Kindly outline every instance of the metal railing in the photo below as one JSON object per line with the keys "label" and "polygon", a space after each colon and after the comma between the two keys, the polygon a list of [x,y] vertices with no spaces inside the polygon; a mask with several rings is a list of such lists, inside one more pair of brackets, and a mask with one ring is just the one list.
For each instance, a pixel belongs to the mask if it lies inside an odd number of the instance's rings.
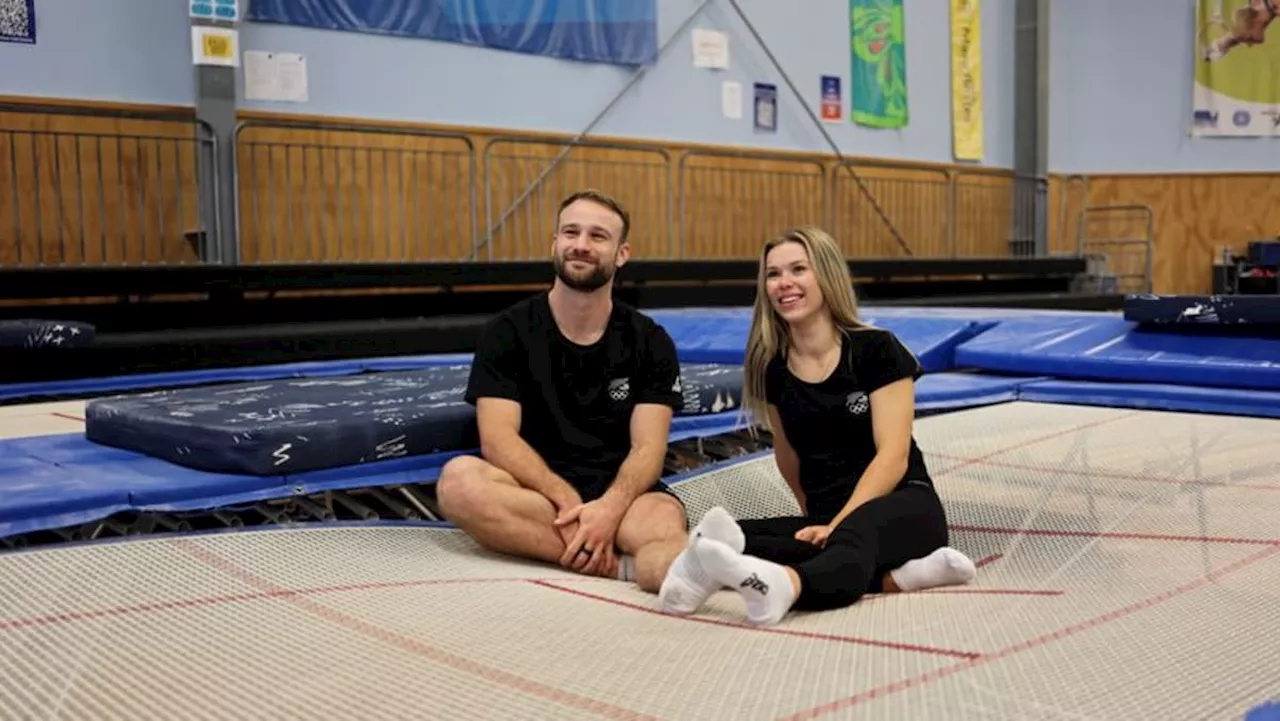
{"label": "metal railing", "polygon": [[[834,200],[829,219],[830,231],[839,241],[843,250],[850,256],[894,257],[904,254],[893,231],[899,235],[917,257],[949,257],[947,237],[951,221],[948,172],[942,169],[912,168],[885,161],[847,161],[833,166],[830,171],[831,196]],[[873,196],[880,209],[873,206],[867,195]],[[880,212],[888,217],[893,226],[886,223]]]}
{"label": "metal railing", "polygon": [[631,217],[630,240],[636,257],[668,257],[674,252],[672,218],[671,158],[668,150],[658,147],[586,140],[569,143],[527,137],[494,137],[486,143],[483,156],[484,201],[487,215],[486,232],[471,253],[471,259],[498,260],[521,260],[548,258],[558,207],[564,197],[583,188],[600,188],[618,197],[626,206]]}
{"label": "metal railing", "polygon": [[[1124,288],[1149,288],[1154,217],[1147,206],[1087,207],[1087,178],[1073,176],[1060,184],[1052,223],[1047,181],[998,171],[955,171],[873,161],[841,161],[770,151],[698,150],[677,153],[651,144],[493,136],[479,152],[468,134],[363,124],[253,120],[236,127],[232,168],[218,168],[217,140],[208,125],[188,116],[0,105],[0,267],[128,266],[203,263],[249,264],[524,260],[546,257],[559,201],[577,188],[598,187],[619,196],[631,209],[636,257],[684,259],[754,258],[762,241],[789,226],[810,222],[828,227],[850,257],[1030,257],[1067,254],[1103,257],[1108,265],[1098,282]],[[222,255],[218,207],[234,203],[234,252]],[[232,178],[233,198],[218,197],[219,177]],[[1078,211],[1072,192],[1084,188]]]}
{"label": "metal railing", "polygon": [[238,260],[244,264],[458,260],[466,257],[479,230],[476,201],[477,170],[474,144],[467,134],[371,126],[247,120],[235,132],[235,171]]}
{"label": "metal railing", "polygon": [[1100,293],[1150,293],[1153,285],[1154,211],[1147,205],[1108,205],[1086,207],[1080,212],[1077,254],[1089,260],[1086,280],[1087,290]]}
{"label": "metal railing", "polygon": [[166,113],[110,112],[24,105],[0,105],[0,269],[19,268],[178,265],[215,262],[218,237],[216,139],[208,125],[191,117]]}
{"label": "metal railing", "polygon": [[820,161],[727,150],[723,151],[693,151],[682,154],[678,164],[679,247],[672,257],[677,259],[754,258],[765,240],[791,226],[808,223],[824,224],[829,210],[825,169]]}

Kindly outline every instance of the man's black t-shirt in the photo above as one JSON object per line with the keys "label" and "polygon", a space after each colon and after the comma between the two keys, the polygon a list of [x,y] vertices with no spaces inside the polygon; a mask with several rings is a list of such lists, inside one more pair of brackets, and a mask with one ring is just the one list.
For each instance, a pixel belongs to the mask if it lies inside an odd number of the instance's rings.
{"label": "man's black t-shirt", "polygon": [[[777,407],[785,435],[798,455],[800,484],[805,494],[808,515],[821,523],[829,522],[847,503],[857,483],[876,454],[869,395],[874,391],[902,378],[918,379],[923,372],[916,358],[891,332],[876,327],[849,331],[844,334],[840,361],[829,377],[819,383],[809,383],[794,376],[787,367],[785,356],[780,354],[770,363],[766,375],[766,400]],[[918,481],[932,484],[922,454],[912,438],[907,470],[901,482]]]}
{"label": "man's black t-shirt", "polygon": [[683,403],[679,364],[674,343],[664,328],[635,309],[615,300],[607,329],[598,341],[586,347],[572,342],[561,333],[552,315],[546,291],[522,301],[501,313],[487,325],[478,344],[465,397],[472,405],[481,397],[500,397],[521,403],[520,434],[556,473],[584,493],[599,494],[611,483],[630,450],[630,420],[635,404],[663,404],[679,410]]}

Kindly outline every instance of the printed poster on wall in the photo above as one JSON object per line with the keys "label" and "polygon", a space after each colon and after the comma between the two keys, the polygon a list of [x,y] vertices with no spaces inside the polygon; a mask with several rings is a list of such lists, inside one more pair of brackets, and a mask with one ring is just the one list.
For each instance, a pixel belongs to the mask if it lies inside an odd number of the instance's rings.
{"label": "printed poster on wall", "polygon": [[756,129],[768,132],[777,132],[777,90],[776,85],[763,83],[754,83],[754,123]]}
{"label": "printed poster on wall", "polygon": [[[1280,29],[1280,21],[1262,0],[1196,0],[1196,51],[1194,64],[1192,135],[1199,136],[1280,136]],[[1280,3],[1270,0],[1270,5],[1280,10]]]}
{"label": "printed poster on wall", "polygon": [[36,44],[36,20],[34,0],[0,0],[0,42],[7,42],[29,44]]}
{"label": "printed poster on wall", "polygon": [[821,79],[821,118],[828,122],[837,122],[841,120],[843,115],[843,106],[841,90],[841,79],[837,76],[824,75]]}
{"label": "printed poster on wall", "polygon": [[951,0],[951,24],[952,114],[954,155],[957,160],[981,161],[984,153],[984,115],[982,89],[982,45],[980,27],[980,0]]}
{"label": "printed poster on wall", "polygon": [[904,13],[902,0],[850,0],[850,31],[852,54],[852,104],[851,119],[857,124],[880,128],[902,128],[908,124],[907,82],[906,78]]}

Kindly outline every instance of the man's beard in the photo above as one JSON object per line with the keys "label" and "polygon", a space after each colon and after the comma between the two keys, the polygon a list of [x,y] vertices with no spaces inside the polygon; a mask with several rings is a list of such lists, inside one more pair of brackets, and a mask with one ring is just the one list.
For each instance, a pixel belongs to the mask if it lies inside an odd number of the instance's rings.
{"label": "man's beard", "polygon": [[572,260],[578,260],[590,264],[590,260],[579,258],[570,258],[566,260],[563,256],[557,256],[555,263],[555,269],[558,278],[569,287],[580,292],[592,292],[604,286],[610,280],[611,275],[603,264],[597,263],[589,274],[584,277],[571,275],[566,267],[568,262]]}

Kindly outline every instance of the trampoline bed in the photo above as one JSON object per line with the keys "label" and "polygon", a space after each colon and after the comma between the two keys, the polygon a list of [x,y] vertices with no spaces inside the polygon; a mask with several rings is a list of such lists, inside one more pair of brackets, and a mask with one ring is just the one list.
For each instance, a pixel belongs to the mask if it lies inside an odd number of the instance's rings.
{"label": "trampoline bed", "polygon": [[[693,618],[657,614],[656,598],[621,582],[589,578],[484,552],[451,526],[426,522],[322,524],[152,536],[18,550],[0,555],[0,718],[7,719],[573,719],[1232,719],[1280,693],[1280,530],[1280,475],[1270,457],[1280,420],[1014,401],[920,419],[916,430],[950,514],[953,544],[980,564],[978,579],[968,586],[893,596],[872,596],[845,610],[793,615],[769,630],[743,627],[739,597],[721,591]],[[703,468],[677,479],[694,520],[715,504],[743,517],[789,513],[793,504],[766,451]]]}

